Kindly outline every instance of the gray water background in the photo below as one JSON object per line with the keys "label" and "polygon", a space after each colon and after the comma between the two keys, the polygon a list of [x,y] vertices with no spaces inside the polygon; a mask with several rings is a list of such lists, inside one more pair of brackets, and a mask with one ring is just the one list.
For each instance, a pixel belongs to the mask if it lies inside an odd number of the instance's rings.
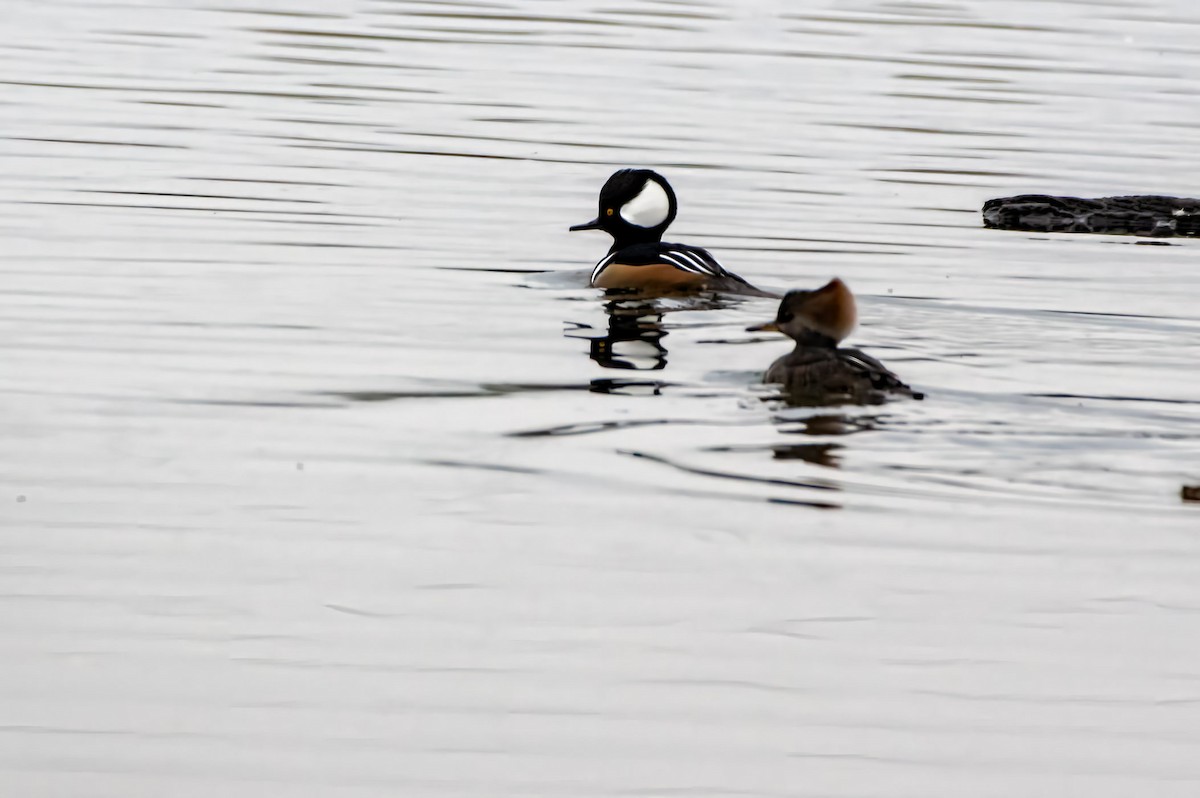
{"label": "gray water background", "polygon": [[[0,49],[0,784],[12,796],[1051,796],[1195,796],[1200,788],[1200,509],[1180,502],[1180,485],[1200,482],[1200,277],[1194,241],[1009,233],[982,229],[977,209],[987,197],[1019,193],[1200,195],[1200,9],[1186,0],[990,2],[448,2],[273,0],[4,0]],[[628,342],[620,370],[588,357],[612,318],[586,276],[609,242],[565,229],[594,215],[596,190],[615,167],[659,168],[681,197],[672,238],[708,246],[731,269],[767,288],[813,287],[838,274],[859,294],[861,327],[852,339],[929,395],[927,401],[822,410],[780,407],[756,381],[788,343],[743,330],[774,315],[770,300],[659,304],[660,350]]]}

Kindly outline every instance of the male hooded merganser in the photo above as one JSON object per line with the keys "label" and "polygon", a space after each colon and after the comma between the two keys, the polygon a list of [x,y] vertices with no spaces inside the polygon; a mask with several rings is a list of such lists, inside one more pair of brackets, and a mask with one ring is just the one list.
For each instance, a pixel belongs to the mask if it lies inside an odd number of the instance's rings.
{"label": "male hooded merganser", "polygon": [[875,404],[884,401],[887,394],[897,394],[922,399],[924,395],[914,391],[877,360],[856,349],[839,348],[837,344],[850,333],[856,322],[856,307],[853,295],[840,279],[835,278],[824,286],[813,291],[797,290],[788,292],[783,298],[774,322],[749,327],[747,331],[779,331],[796,340],[794,350],[775,361],[765,373],[763,381],[767,383],[781,383],[790,398],[807,403],[825,404],[831,401],[846,401]]}
{"label": "male hooded merganser", "polygon": [[599,229],[611,234],[614,242],[606,257],[600,260],[592,272],[590,283],[594,288],[625,289],[649,293],[671,293],[707,291],[721,291],[762,296],[778,296],[757,289],[742,278],[728,271],[705,249],[683,244],[663,243],[661,237],[676,216],[678,202],[667,180],[652,170],[640,169],[622,169],[610,176],[599,194],[599,214],[595,220],[570,227],[571,231]]}

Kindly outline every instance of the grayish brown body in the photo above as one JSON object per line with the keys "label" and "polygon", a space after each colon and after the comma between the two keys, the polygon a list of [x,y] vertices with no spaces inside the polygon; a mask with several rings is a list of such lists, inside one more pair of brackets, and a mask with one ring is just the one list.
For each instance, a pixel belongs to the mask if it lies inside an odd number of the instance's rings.
{"label": "grayish brown body", "polygon": [[764,375],[764,383],[781,383],[789,397],[797,401],[811,399],[816,403],[839,401],[871,404],[884,402],[889,394],[921,397],[881,363],[857,349],[839,348],[834,345],[799,341],[792,352],[777,359]]}

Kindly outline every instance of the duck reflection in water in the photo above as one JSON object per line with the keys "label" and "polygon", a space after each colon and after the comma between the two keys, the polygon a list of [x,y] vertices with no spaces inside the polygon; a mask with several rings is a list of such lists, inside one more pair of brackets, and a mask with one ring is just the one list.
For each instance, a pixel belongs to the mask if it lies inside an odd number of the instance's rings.
{"label": "duck reflection in water", "polygon": [[662,342],[668,333],[662,328],[663,314],[661,308],[652,303],[625,300],[606,302],[605,309],[608,319],[607,334],[597,337],[589,336],[590,344],[589,357],[604,368],[642,370],[662,370],[667,364],[667,350]]}
{"label": "duck reflection in water", "polygon": [[[668,333],[662,328],[663,310],[651,301],[616,300],[605,303],[608,322],[606,333],[600,336],[591,325],[577,324],[565,333],[567,337],[589,340],[589,357],[605,369],[652,371],[664,369],[667,363],[667,350],[661,341]],[[599,378],[591,380],[591,390],[595,392],[643,395],[647,393],[657,395],[665,384],[658,380]]]}
{"label": "duck reflection in water", "polygon": [[[818,437],[822,438],[846,436],[876,428],[878,420],[876,416],[853,416],[842,414],[819,414],[800,419],[799,426],[780,430],[784,434]],[[799,460],[829,468],[841,468],[840,452],[845,448],[845,444],[833,442],[780,443],[771,447],[774,460]]]}
{"label": "duck reflection in water", "polygon": [[604,368],[642,370],[660,370],[666,368],[668,351],[663,342],[668,333],[664,326],[664,319],[667,313],[724,309],[738,305],[740,300],[708,293],[687,297],[666,298],[662,297],[647,298],[643,295],[630,295],[626,291],[608,290],[604,307],[608,319],[607,332],[598,336],[591,325],[577,324],[565,334],[569,337],[585,338],[590,341],[589,357]]}
{"label": "duck reflection in water", "polygon": [[748,331],[781,331],[796,342],[792,352],[776,360],[765,373],[763,382],[782,384],[789,405],[816,406],[838,404],[880,404],[894,395],[922,399],[924,394],[915,392],[879,361],[857,349],[838,347],[839,342],[849,334],[856,322],[856,307],[853,295],[840,279],[835,278],[824,286],[812,291],[790,291],[782,298],[775,321],[749,327]]}
{"label": "duck reflection in water", "polygon": [[810,443],[808,444],[799,444],[777,445],[772,447],[774,460],[800,460],[815,465],[831,468],[840,468],[840,462],[837,452],[843,448],[842,444],[830,443],[817,444]]}

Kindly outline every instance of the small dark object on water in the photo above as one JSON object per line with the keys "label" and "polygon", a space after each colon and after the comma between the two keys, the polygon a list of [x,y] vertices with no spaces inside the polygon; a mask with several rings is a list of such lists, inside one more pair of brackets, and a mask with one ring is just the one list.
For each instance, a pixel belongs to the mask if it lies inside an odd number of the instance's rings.
{"label": "small dark object on water", "polygon": [[1184,485],[1181,489],[1181,498],[1183,501],[1196,502],[1200,502],[1200,485]]}
{"label": "small dark object on water", "polygon": [[1200,236],[1200,200],[1156,195],[1119,196],[1093,199],[1031,194],[992,199],[985,202],[982,210],[984,225],[990,228],[1039,232],[1123,234],[1160,237],[1181,236]]}

